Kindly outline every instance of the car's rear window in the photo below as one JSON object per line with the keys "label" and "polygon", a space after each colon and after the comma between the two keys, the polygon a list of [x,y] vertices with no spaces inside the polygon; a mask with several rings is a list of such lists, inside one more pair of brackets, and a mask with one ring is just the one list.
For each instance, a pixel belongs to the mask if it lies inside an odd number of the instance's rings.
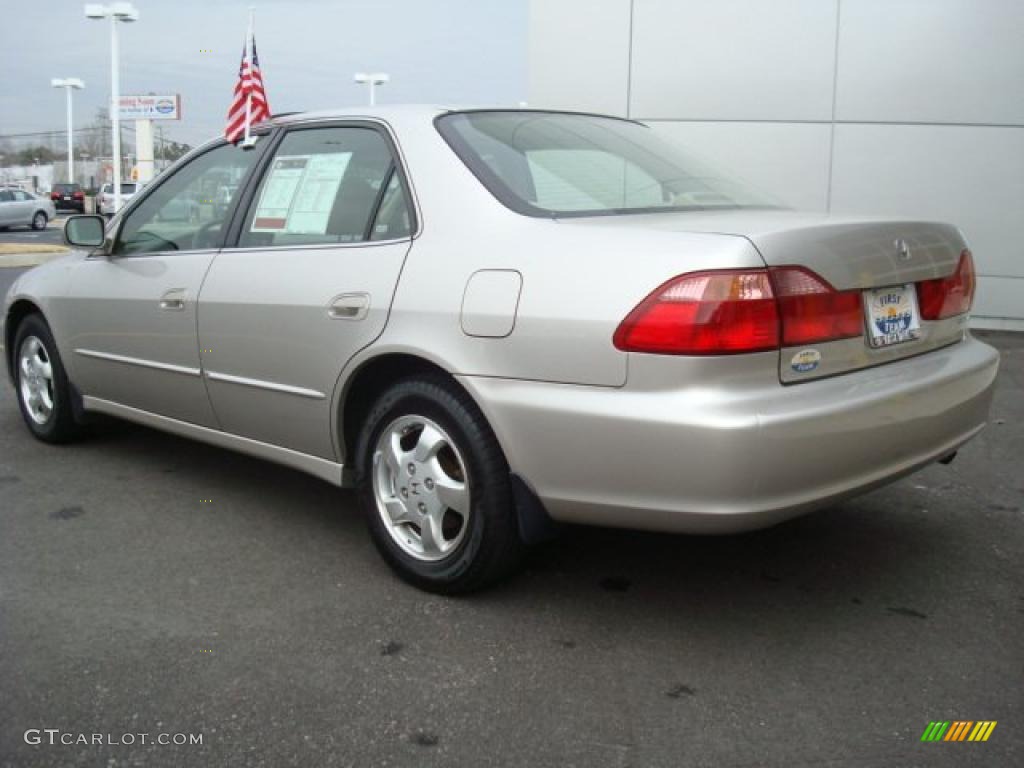
{"label": "car's rear window", "polygon": [[520,110],[455,112],[440,116],[436,123],[443,137],[485,186],[504,204],[522,214],[537,216],[570,216],[777,206],[776,202],[728,177],[659,137],[653,129],[632,121],[594,115]]}
{"label": "car's rear window", "polygon": [[132,183],[121,183],[121,190],[122,194],[131,194],[135,193],[136,189],[136,184]]}

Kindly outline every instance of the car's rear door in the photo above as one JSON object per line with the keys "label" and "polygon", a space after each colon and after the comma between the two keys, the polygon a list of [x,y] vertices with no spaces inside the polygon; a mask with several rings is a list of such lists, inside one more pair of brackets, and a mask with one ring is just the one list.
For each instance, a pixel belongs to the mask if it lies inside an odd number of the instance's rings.
{"label": "car's rear door", "polygon": [[21,190],[16,190],[13,192],[15,201],[14,206],[15,212],[13,221],[17,224],[30,224],[36,209],[36,202],[34,197]]}
{"label": "car's rear door", "polygon": [[13,224],[15,220],[16,206],[14,195],[12,190],[4,189],[0,189],[0,226],[9,226]]}
{"label": "car's rear door", "polygon": [[327,458],[335,457],[330,419],[332,393],[345,363],[384,330],[395,288],[416,226],[407,186],[392,138],[383,125],[371,121],[294,126],[285,133],[267,161],[259,185],[251,185],[246,195],[246,210],[235,216],[234,240],[217,256],[203,285],[199,309],[199,335],[202,364],[210,397],[224,431]]}
{"label": "car's rear door", "polygon": [[110,247],[75,264],[68,294],[55,302],[60,327],[68,329],[71,377],[83,394],[204,426],[217,426],[201,375],[196,329],[197,301],[203,280],[224,237],[225,213],[215,216],[211,207],[196,221],[168,221],[161,214],[213,180],[231,179],[235,184],[253,168],[259,153],[223,144],[202,153],[159,183],[145,198],[124,214]]}

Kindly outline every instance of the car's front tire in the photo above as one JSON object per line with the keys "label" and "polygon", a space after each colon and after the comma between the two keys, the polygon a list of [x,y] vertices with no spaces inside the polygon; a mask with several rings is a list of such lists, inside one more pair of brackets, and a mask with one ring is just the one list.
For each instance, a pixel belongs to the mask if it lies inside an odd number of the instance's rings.
{"label": "car's front tire", "polygon": [[31,314],[22,320],[16,332],[13,352],[15,384],[20,409],[26,425],[36,438],[48,443],[64,443],[78,436],[80,429],[74,418],[71,396],[71,388],[50,330],[40,314]]}
{"label": "car's front tire", "polygon": [[47,215],[43,211],[37,211],[34,215],[31,222],[31,228],[38,231],[46,228],[48,219]]}
{"label": "car's front tire", "polygon": [[356,450],[356,486],[373,541],[387,562],[405,580],[425,590],[447,594],[463,593],[480,589],[513,572],[524,549],[519,534],[507,462],[490,427],[472,399],[451,380],[438,374],[404,379],[386,390],[372,407],[362,427]]}

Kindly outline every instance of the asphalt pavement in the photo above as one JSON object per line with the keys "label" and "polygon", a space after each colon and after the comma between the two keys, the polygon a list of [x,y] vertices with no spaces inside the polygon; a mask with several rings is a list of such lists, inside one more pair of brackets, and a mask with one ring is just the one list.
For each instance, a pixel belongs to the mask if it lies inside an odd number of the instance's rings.
{"label": "asphalt pavement", "polygon": [[[1024,335],[988,335],[1004,353],[991,426],[948,466],[933,466],[888,488],[770,530],[739,536],[706,538],[578,528],[534,553],[522,575],[484,594],[452,600],[421,593],[394,578],[371,546],[352,495],[287,469],[120,422],[103,422],[80,445],[53,447],[32,440],[22,424],[10,385],[0,385],[0,766],[579,766],[583,768],[681,766],[1024,766]],[[995,720],[998,724],[985,743],[920,742],[927,725],[936,720]],[[159,734],[201,735],[202,744],[157,745]],[[96,734],[107,744],[59,744]],[[59,729],[53,746],[45,729]]]}
{"label": "asphalt pavement", "polygon": [[45,230],[36,231],[28,227],[21,227],[11,228],[5,231],[0,231],[0,244],[8,244],[47,245],[52,244],[63,245],[63,224],[69,214],[62,212],[58,212],[58,217],[49,222]]}

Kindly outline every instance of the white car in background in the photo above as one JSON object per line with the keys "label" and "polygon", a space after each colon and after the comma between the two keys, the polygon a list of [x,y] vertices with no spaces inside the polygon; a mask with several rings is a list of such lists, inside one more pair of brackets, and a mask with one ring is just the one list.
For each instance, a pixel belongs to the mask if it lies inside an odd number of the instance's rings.
{"label": "white car in background", "polygon": [[[97,199],[97,203],[96,212],[109,217],[116,213],[114,201],[114,192],[112,183],[104,184]],[[141,189],[143,185],[135,182],[121,182],[121,194],[122,206],[131,200],[137,192]]]}

